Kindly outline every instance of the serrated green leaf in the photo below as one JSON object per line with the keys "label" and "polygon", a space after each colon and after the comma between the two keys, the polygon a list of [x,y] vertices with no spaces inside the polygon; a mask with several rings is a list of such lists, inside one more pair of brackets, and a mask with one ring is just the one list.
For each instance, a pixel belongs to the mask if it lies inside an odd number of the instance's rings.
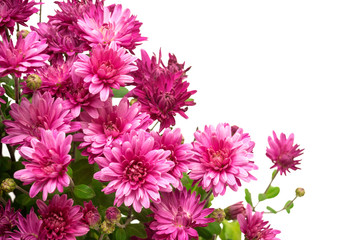
{"label": "serrated green leaf", "polygon": [[81,185],[76,185],[74,189],[74,193],[77,198],[84,199],[90,199],[96,196],[96,195],[93,189],[90,187],[84,184],[79,184]]}
{"label": "serrated green leaf", "polygon": [[14,100],[15,100],[15,90],[9,86],[7,85],[3,85],[3,89],[4,88],[7,95],[8,96]]}
{"label": "serrated green leaf", "polygon": [[272,208],[268,206],[266,208],[272,213],[277,213],[277,211]]}
{"label": "serrated green leaf", "polygon": [[125,230],[121,228],[117,228],[115,232],[115,239],[118,240],[126,240],[126,232]]}
{"label": "serrated green leaf", "polygon": [[294,202],[293,204],[292,200],[291,200],[287,201],[287,202],[284,207],[286,210],[289,215],[291,209],[294,207]]}
{"label": "serrated green leaf", "polygon": [[245,189],[245,199],[247,203],[248,203],[253,207],[252,199],[251,194],[248,189]]}
{"label": "serrated green leaf", "polygon": [[280,188],[278,187],[276,187],[270,186],[266,194],[266,198],[268,199],[276,197],[279,193],[280,192]]}
{"label": "serrated green leaf", "polygon": [[123,87],[120,87],[120,89],[113,89],[114,98],[122,98],[129,92],[127,88]]}
{"label": "serrated green leaf", "polygon": [[223,228],[220,235],[220,239],[225,240],[230,240],[228,239],[235,240],[241,240],[241,233],[239,223],[236,221],[229,222],[226,220],[225,220],[221,223],[223,224]]}
{"label": "serrated green leaf", "polygon": [[129,224],[125,229],[126,235],[127,237],[136,236],[140,238],[147,238],[147,234],[145,230],[145,228],[143,224]]}

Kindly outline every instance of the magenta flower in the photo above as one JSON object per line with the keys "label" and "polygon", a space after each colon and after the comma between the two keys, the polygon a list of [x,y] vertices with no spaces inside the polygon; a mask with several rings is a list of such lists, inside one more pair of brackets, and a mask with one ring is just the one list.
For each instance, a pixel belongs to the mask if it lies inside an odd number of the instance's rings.
{"label": "magenta flower", "polygon": [[49,239],[76,240],[76,237],[85,235],[89,230],[88,226],[81,222],[83,215],[80,206],[73,206],[74,201],[71,199],[67,199],[67,195],[65,194],[60,196],[56,195],[50,200],[48,206],[42,200],[37,200],[37,205],[39,209],[39,213],[43,222],[41,229],[42,234],[44,234],[44,239]]}
{"label": "magenta flower", "polygon": [[30,32],[26,38],[18,38],[16,45],[15,47],[11,39],[9,43],[6,38],[0,44],[0,77],[5,76],[9,74],[15,74],[16,77],[20,77],[22,73],[32,73],[35,69],[40,67],[45,66],[45,61],[49,59],[48,55],[43,53],[47,46],[44,40],[39,41],[39,35],[35,32]]}
{"label": "magenta flower", "polygon": [[281,133],[279,140],[274,130],[273,133],[273,140],[269,135],[268,141],[270,148],[267,148],[266,156],[271,159],[274,164],[271,168],[276,167],[282,176],[283,172],[286,176],[286,172],[290,172],[290,169],[295,170],[300,169],[296,165],[300,164],[300,160],[295,160],[293,159],[303,154],[303,149],[298,149],[299,145],[293,145],[294,139],[294,134],[290,134],[289,138],[287,139],[285,134]]}
{"label": "magenta flower", "polygon": [[79,27],[83,32],[83,38],[87,40],[90,46],[92,47],[98,44],[105,45],[112,43],[112,42],[131,51],[141,42],[147,39],[146,37],[142,37],[139,28],[143,24],[136,20],[136,17],[131,14],[129,9],[123,9],[121,5],[118,4],[103,8],[99,7],[94,7],[80,19],[77,22]]}
{"label": "magenta flower", "polygon": [[20,144],[20,147],[24,145],[29,146],[31,139],[40,137],[40,129],[56,130],[60,132],[69,133],[79,130],[81,127],[80,123],[76,122],[72,122],[73,117],[69,110],[64,108],[64,101],[59,98],[52,98],[49,92],[43,94],[35,93],[33,96],[31,103],[24,97],[19,105],[14,103],[11,106],[10,114],[15,121],[5,120],[3,122],[6,127],[5,130],[9,136],[2,137],[2,143],[14,145]]}
{"label": "magenta flower", "polygon": [[151,209],[154,213],[154,220],[149,227],[156,232],[152,238],[156,240],[169,239],[182,239],[180,240],[198,239],[198,232],[193,228],[200,227],[206,227],[210,222],[214,222],[214,218],[205,218],[213,212],[213,208],[202,209],[207,201],[200,202],[200,195],[196,196],[195,192],[191,194],[191,192],[184,189],[184,191],[175,190],[174,192],[166,193],[161,193],[161,202],[153,202],[151,205]]}
{"label": "magenta flower", "polygon": [[19,230],[15,230],[15,232],[11,234],[11,238],[9,239],[17,240],[21,240],[25,239],[28,240],[32,240],[41,239],[41,228],[42,222],[35,213],[33,207],[25,219],[20,213],[19,215],[16,224]]}
{"label": "magenta flower", "polygon": [[[5,90],[0,84],[0,97],[4,95],[5,94]],[[1,103],[5,104],[6,102],[4,99],[0,98],[0,103]]]}
{"label": "magenta flower", "polygon": [[93,227],[101,221],[101,216],[98,211],[97,209],[98,208],[93,205],[92,201],[88,201],[90,202],[84,202],[84,206],[82,209],[83,216],[82,221],[83,222],[90,227]]}
{"label": "magenta flower", "polygon": [[79,60],[74,63],[75,73],[84,78],[84,82],[89,84],[89,89],[90,93],[95,94],[100,93],[100,99],[105,102],[108,98],[112,87],[118,90],[121,86],[125,86],[133,81],[133,77],[127,75],[131,72],[137,70],[137,67],[133,64],[136,59],[134,56],[126,52],[125,48],[118,48],[115,44],[111,44],[104,47],[99,44],[92,49],[91,58],[84,54],[79,54]]}
{"label": "magenta flower", "polygon": [[251,140],[248,134],[243,134],[243,131],[238,131],[232,136],[230,124],[222,123],[215,128],[214,126],[205,126],[204,132],[197,131],[195,134],[195,140],[193,149],[194,153],[193,161],[189,167],[191,170],[189,177],[195,181],[193,182],[199,182],[199,186],[202,186],[204,190],[208,191],[213,190],[214,197],[220,194],[224,196],[227,184],[233,191],[238,191],[238,186],[241,186],[241,180],[248,182],[251,180],[255,180],[257,179],[248,172],[257,169],[257,166],[251,161],[252,155],[251,151],[254,144]]}
{"label": "magenta flower", "polygon": [[193,145],[189,144],[182,144],[182,140],[183,140],[181,132],[179,128],[172,130],[168,128],[164,130],[162,135],[155,132],[151,132],[151,133],[155,140],[155,144],[158,148],[171,151],[170,157],[166,158],[174,163],[174,167],[170,170],[169,174],[170,174],[176,179],[176,183],[173,186],[182,190],[183,186],[182,185],[181,180],[183,176],[183,172],[186,173],[189,171],[188,166],[190,162],[189,160],[193,155],[191,150]]}
{"label": "magenta flower", "polygon": [[150,208],[150,200],[157,202],[161,201],[159,191],[172,191],[170,184],[176,180],[167,172],[173,167],[174,163],[166,159],[171,152],[160,149],[154,149],[154,140],[148,133],[143,130],[137,130],[125,135],[120,146],[116,144],[112,149],[104,149],[104,157],[97,157],[96,161],[102,169],[94,175],[94,179],[109,183],[103,190],[105,194],[116,193],[114,205],[120,206],[124,203],[127,206],[133,206],[136,212],[141,212],[142,208]]}
{"label": "magenta flower", "polygon": [[63,187],[69,186],[70,178],[67,174],[67,168],[71,161],[71,156],[68,154],[71,148],[72,135],[65,137],[65,132],[60,132],[48,130],[41,130],[41,136],[40,140],[32,139],[31,143],[31,147],[22,147],[19,152],[26,159],[30,162],[23,162],[25,169],[19,170],[14,173],[14,178],[21,180],[26,185],[34,182],[30,189],[29,196],[33,198],[41,191],[43,192],[43,200],[45,201],[49,193],[53,193],[56,189],[61,192],[63,191]]}
{"label": "magenta flower", "polygon": [[11,208],[11,201],[9,200],[6,205],[4,209],[1,203],[0,206],[0,240],[7,240],[10,235],[12,230],[16,225],[16,221],[18,218],[20,214],[19,212],[14,210],[14,208]]}
{"label": "magenta flower", "polygon": [[267,227],[268,221],[263,221],[263,212],[259,213],[260,212],[255,212],[252,216],[252,210],[251,205],[247,204],[246,212],[246,216],[242,215],[243,214],[238,214],[237,217],[241,232],[245,235],[245,239],[252,240],[281,240],[278,238],[276,238],[276,235],[280,233],[280,232],[281,231],[270,228],[269,224]]}
{"label": "magenta flower", "polygon": [[118,106],[109,106],[99,109],[98,108],[99,116],[97,119],[91,117],[88,113],[84,112],[81,116],[82,121],[83,141],[79,146],[79,148],[86,148],[82,154],[89,157],[89,162],[94,164],[94,158],[101,155],[105,148],[111,148],[113,142],[121,140],[122,136],[132,130],[147,129],[152,122],[148,114],[140,114],[140,107],[137,102],[130,107],[127,98],[123,98]]}

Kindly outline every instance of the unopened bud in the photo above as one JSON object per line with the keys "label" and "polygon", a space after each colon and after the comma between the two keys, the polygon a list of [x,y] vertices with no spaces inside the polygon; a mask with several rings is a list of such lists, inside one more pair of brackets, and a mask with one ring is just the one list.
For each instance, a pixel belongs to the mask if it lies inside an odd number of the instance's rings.
{"label": "unopened bud", "polygon": [[21,38],[26,38],[27,36],[30,32],[27,30],[22,30],[18,32],[17,33],[17,38],[23,37]]}
{"label": "unopened bud", "polygon": [[130,100],[130,105],[132,105],[137,102],[137,98],[134,98]]}
{"label": "unopened bud", "polygon": [[215,209],[210,216],[210,217],[215,219],[215,221],[220,223],[225,219],[226,215],[224,210],[220,208],[216,209]]}
{"label": "unopened bud", "polygon": [[84,206],[84,207],[82,211],[83,213],[83,221],[90,227],[94,227],[100,222],[101,218],[101,217],[97,209],[93,204],[91,200],[90,202],[86,203],[85,201]]}
{"label": "unopened bud", "polygon": [[34,74],[30,74],[26,80],[26,83],[27,87],[34,91],[38,89],[41,86],[42,82],[41,78],[38,75]]}
{"label": "unopened bud", "polygon": [[9,193],[14,191],[16,187],[16,184],[14,180],[10,178],[7,178],[3,180],[0,187],[4,192]]}
{"label": "unopened bud", "polygon": [[104,221],[103,221],[100,227],[101,231],[106,234],[110,234],[114,232],[115,230],[115,224],[110,222],[106,220]]}
{"label": "unopened bud", "polygon": [[297,188],[295,192],[296,192],[296,196],[299,197],[303,197],[305,195],[305,191],[304,188]]}
{"label": "unopened bud", "polygon": [[224,209],[226,215],[225,215],[227,220],[233,220],[237,219],[237,215],[239,214],[246,215],[246,210],[244,206],[242,201],[239,202],[234,204]]}
{"label": "unopened bud", "polygon": [[119,209],[115,207],[109,207],[106,211],[106,218],[109,222],[114,223],[119,222],[121,218],[121,213]]}

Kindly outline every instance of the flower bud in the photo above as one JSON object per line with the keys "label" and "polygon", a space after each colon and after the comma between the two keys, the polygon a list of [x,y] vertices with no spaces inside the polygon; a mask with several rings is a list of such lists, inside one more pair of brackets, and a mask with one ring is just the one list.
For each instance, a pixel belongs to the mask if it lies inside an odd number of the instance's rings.
{"label": "flower bud", "polygon": [[109,207],[106,211],[106,220],[107,220],[112,223],[115,223],[120,221],[121,217],[121,213],[119,209],[115,207]]}
{"label": "flower bud", "polygon": [[86,203],[85,201],[84,206],[83,210],[82,208],[83,218],[83,222],[85,222],[90,227],[94,227],[100,222],[101,218],[101,217],[97,209],[93,204],[91,200],[90,202]]}
{"label": "flower bud", "polygon": [[237,219],[237,215],[239,214],[246,215],[246,210],[244,206],[242,201],[239,202],[234,204],[224,209],[225,212],[225,216],[227,220],[233,220]]}
{"label": "flower bud", "polygon": [[17,38],[23,37],[21,38],[26,38],[27,36],[30,32],[27,30],[22,30],[18,32],[17,32],[16,36],[17,34]]}
{"label": "flower bud", "polygon": [[3,191],[7,193],[12,192],[15,190],[16,186],[16,184],[14,180],[10,178],[7,178],[3,180],[0,187]]}
{"label": "flower bud", "polygon": [[137,98],[134,98],[130,100],[130,104],[131,106],[135,103],[137,102]]}
{"label": "flower bud", "polygon": [[100,227],[101,231],[106,234],[110,234],[114,232],[115,230],[115,225],[114,223],[110,223],[110,222],[106,220],[104,221],[103,221]]}
{"label": "flower bud", "polygon": [[296,192],[296,196],[299,197],[303,197],[305,195],[305,191],[304,188],[297,188],[295,192]]}
{"label": "flower bud", "polygon": [[217,209],[215,209],[210,216],[210,217],[215,219],[215,221],[220,223],[225,219],[226,215],[223,209],[219,208]]}
{"label": "flower bud", "polygon": [[35,74],[31,74],[27,77],[26,82],[27,87],[34,91],[38,89],[41,86],[42,82],[41,78],[37,75]]}

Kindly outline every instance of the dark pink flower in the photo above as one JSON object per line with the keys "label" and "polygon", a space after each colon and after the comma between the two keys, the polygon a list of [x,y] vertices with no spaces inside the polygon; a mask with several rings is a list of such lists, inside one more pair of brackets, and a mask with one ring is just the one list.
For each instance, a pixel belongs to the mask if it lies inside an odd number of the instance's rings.
{"label": "dark pink flower", "polygon": [[14,173],[14,178],[21,180],[25,185],[34,183],[30,189],[29,196],[33,198],[41,191],[43,192],[43,200],[45,201],[49,193],[53,193],[56,189],[62,193],[63,188],[69,186],[70,178],[67,174],[67,168],[73,158],[68,154],[71,148],[72,135],[65,137],[65,132],[60,132],[42,129],[40,134],[41,134],[40,140],[36,139],[31,139],[31,147],[27,147],[25,146],[20,149],[20,154],[30,162],[23,162],[25,169],[19,170]]}
{"label": "dark pink flower", "polygon": [[124,203],[127,206],[133,206],[136,212],[141,212],[142,208],[150,208],[150,200],[157,202],[161,201],[159,191],[172,191],[170,184],[176,180],[167,172],[173,167],[174,163],[166,159],[171,152],[160,149],[154,149],[154,139],[149,134],[143,130],[137,131],[132,131],[124,136],[121,145],[117,144],[111,149],[104,149],[104,157],[98,157],[95,159],[102,169],[94,175],[95,179],[109,183],[103,190],[105,194],[116,193],[114,205],[120,206]]}
{"label": "dark pink flower", "polygon": [[287,139],[285,134],[281,133],[279,140],[274,130],[273,133],[273,140],[269,135],[268,141],[270,148],[267,148],[266,156],[271,159],[274,164],[271,168],[276,167],[282,176],[283,172],[286,176],[286,172],[290,172],[290,169],[294,170],[301,169],[295,165],[299,165],[301,160],[295,160],[293,159],[303,154],[303,149],[299,149],[299,144],[293,145],[294,139],[294,134],[290,134],[289,138]]}
{"label": "dark pink flower", "polygon": [[107,106],[98,110],[98,118],[92,118],[88,113],[84,112],[80,115],[82,120],[83,142],[78,146],[81,148],[86,148],[82,154],[89,157],[89,162],[94,164],[94,158],[101,155],[105,148],[112,148],[112,143],[115,141],[120,141],[123,135],[131,131],[132,130],[147,129],[152,122],[148,114],[140,114],[140,107],[137,102],[130,107],[127,98],[123,98],[120,102],[118,106]]}
{"label": "dark pink flower", "polygon": [[246,213],[246,209],[245,209],[242,201],[240,201],[224,209],[226,215],[226,219],[230,220],[234,220],[237,219],[237,215],[240,214],[244,215],[244,217]]}
{"label": "dark pink flower", "polygon": [[73,206],[74,201],[71,199],[67,199],[67,195],[65,194],[60,196],[56,195],[50,200],[48,205],[44,202],[40,200],[36,202],[39,209],[38,211],[41,216],[43,223],[41,227],[41,231],[45,238],[43,239],[70,240],[76,240],[76,237],[85,235],[89,230],[88,226],[81,222],[83,216],[80,206]]}
{"label": "dark pink flower", "polygon": [[4,209],[0,203],[0,240],[7,240],[12,230],[16,225],[16,220],[17,220],[20,213],[19,212],[14,210],[14,208],[11,208],[11,201],[9,200],[6,205]]}
{"label": "dark pink flower", "polygon": [[191,150],[193,145],[187,144],[182,143],[183,138],[180,129],[178,128],[174,130],[168,128],[164,130],[162,135],[153,131],[151,133],[155,140],[155,146],[161,149],[172,151],[168,159],[174,163],[174,167],[170,170],[169,174],[170,174],[176,179],[176,183],[172,185],[181,190],[183,186],[182,185],[181,180],[183,176],[183,173],[187,173],[189,169],[188,170],[189,161],[193,155]]}
{"label": "dark pink flower", "polygon": [[100,93],[100,99],[105,102],[108,98],[112,87],[118,90],[121,86],[125,86],[133,81],[133,77],[128,75],[131,72],[137,70],[137,67],[133,64],[136,59],[136,57],[126,52],[125,48],[118,48],[116,44],[111,44],[104,47],[102,45],[98,45],[93,48],[90,57],[84,54],[79,54],[79,60],[74,63],[75,73],[84,78],[84,82],[89,84],[89,89],[90,93],[95,94]]}
{"label": "dark pink flower", "polygon": [[270,228],[270,225],[267,225],[269,221],[263,221],[263,212],[259,213],[260,212],[255,212],[252,216],[252,210],[251,206],[247,203],[246,214],[247,215],[238,214],[237,217],[241,232],[245,235],[245,239],[250,240],[281,240],[278,238],[276,238],[276,235],[280,233],[280,232],[281,231]]}
{"label": "dark pink flower", "polygon": [[[5,90],[0,84],[0,97],[4,95],[5,94]],[[0,98],[0,103],[1,103],[5,104],[6,102],[4,99]]]}
{"label": "dark pink flower", "polygon": [[45,66],[45,61],[49,59],[48,55],[43,53],[47,46],[44,40],[39,41],[39,35],[35,32],[30,32],[26,38],[18,38],[16,45],[15,47],[11,39],[9,43],[6,38],[0,44],[0,77],[5,76],[9,74],[15,74],[16,77],[20,77],[22,73],[32,73],[36,69]]}
{"label": "dark pink flower", "polygon": [[88,13],[84,13],[84,16],[78,20],[78,26],[83,32],[83,38],[89,42],[90,46],[94,46],[98,44],[105,45],[112,43],[112,42],[131,51],[141,42],[147,39],[146,37],[142,37],[139,28],[143,24],[136,20],[136,17],[131,14],[129,9],[123,9],[121,5],[118,4],[103,8],[99,7],[93,7]]}
{"label": "dark pink flower", "polygon": [[29,146],[31,139],[40,137],[40,129],[56,130],[60,132],[69,133],[79,130],[81,127],[80,123],[71,121],[74,118],[69,110],[64,108],[64,101],[59,98],[54,99],[49,92],[42,94],[38,93],[34,93],[31,104],[26,98],[23,98],[20,104],[12,104],[11,107],[10,114],[15,121],[5,120],[3,122],[6,127],[5,130],[8,135],[2,138],[2,143],[14,145],[19,144]]}
{"label": "dark pink flower", "polygon": [[183,240],[194,239],[198,239],[198,232],[193,228],[200,227],[204,227],[215,220],[212,218],[205,218],[213,212],[213,208],[202,209],[207,201],[200,202],[200,195],[196,196],[195,192],[191,193],[185,189],[181,191],[176,190],[173,192],[161,194],[161,202],[153,202],[151,205],[151,209],[154,213],[154,220],[149,227],[156,232],[152,238],[156,240],[169,239],[179,239]]}
{"label": "dark pink flower", "polygon": [[15,232],[11,234],[11,238],[9,239],[18,240],[34,240],[41,239],[41,230],[42,220],[38,218],[38,217],[35,213],[33,207],[25,219],[20,213],[19,215],[16,224],[19,230],[15,230]]}
{"label": "dark pink flower", "polygon": [[84,202],[84,206],[82,209],[83,216],[82,221],[90,227],[93,227],[101,221],[101,216],[98,211],[97,209],[98,208],[93,205],[92,201],[88,201],[90,202]]}
{"label": "dark pink flower", "polygon": [[224,196],[227,184],[233,191],[238,191],[238,186],[241,186],[241,180],[248,182],[251,180],[255,180],[257,179],[248,172],[257,169],[257,167],[250,159],[253,157],[251,151],[253,148],[254,142],[252,142],[248,134],[243,134],[243,131],[237,131],[232,137],[231,126],[226,123],[221,123],[215,128],[213,125],[205,126],[204,132],[198,131],[195,134],[195,140],[193,149],[194,155],[193,160],[189,166],[191,171],[189,177],[195,181],[193,182],[199,182],[199,186],[202,186],[204,190],[208,191],[213,190],[214,197],[220,194]]}

